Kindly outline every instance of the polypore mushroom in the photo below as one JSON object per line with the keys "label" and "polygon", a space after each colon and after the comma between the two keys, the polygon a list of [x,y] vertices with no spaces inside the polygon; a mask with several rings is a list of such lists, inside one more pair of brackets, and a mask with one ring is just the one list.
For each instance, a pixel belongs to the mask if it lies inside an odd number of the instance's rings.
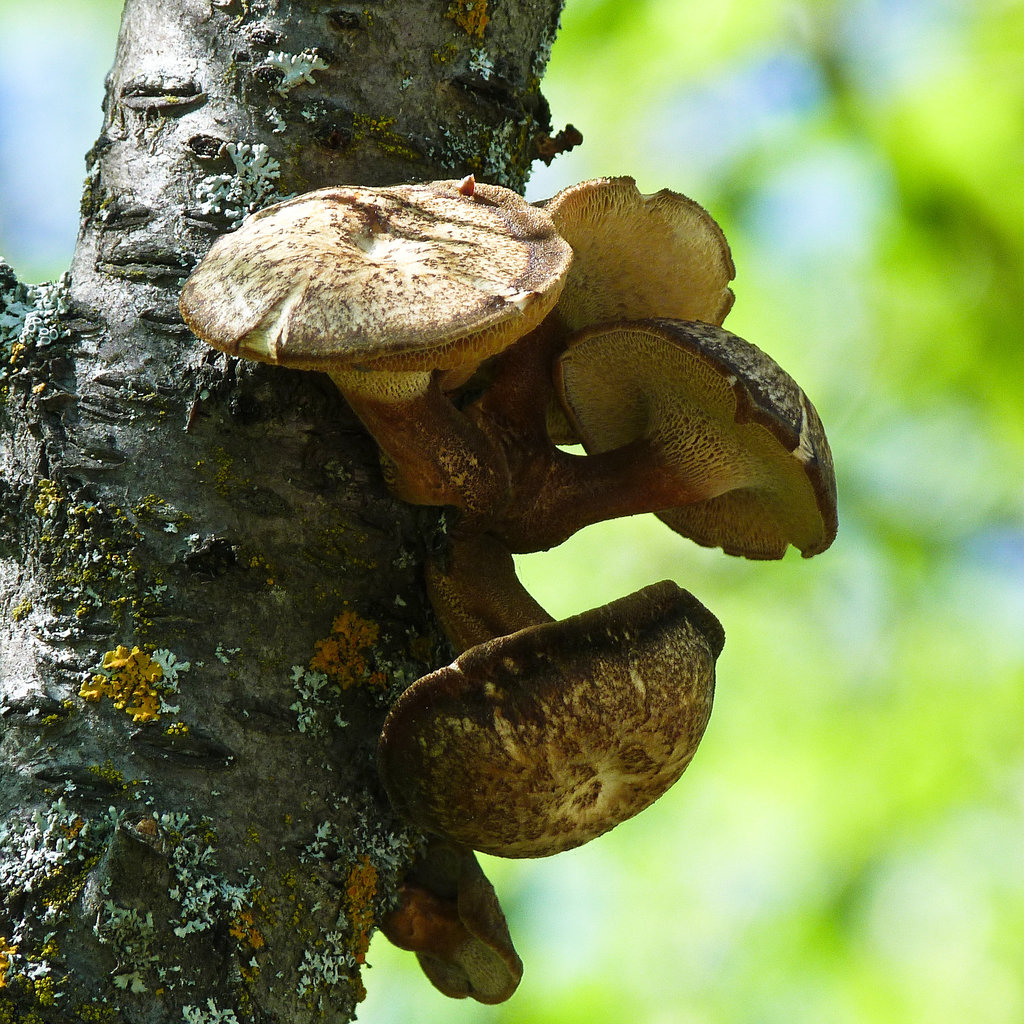
{"label": "polypore mushroom", "polygon": [[[488,393],[468,413],[497,447],[505,448],[511,472],[513,498],[487,527],[514,551],[540,550],[555,545],[590,522],[653,511],[676,530],[702,543],[751,558],[780,558],[791,543],[808,556],[828,548],[836,533],[835,479],[828,443],[815,408],[792,378],[761,350],[718,326],[697,322],[646,320],[600,326],[575,334],[553,368],[554,388],[570,423],[589,454],[579,457],[556,448],[544,427],[540,409],[533,409],[533,426],[508,434],[493,425],[508,422]],[[526,356],[518,378],[533,376],[539,388],[546,373]],[[505,357],[512,366],[519,353],[512,349]],[[526,453],[514,451],[524,436]]]}
{"label": "polypore mushroom", "polygon": [[664,317],[721,324],[735,300],[729,284],[736,272],[723,230],[705,209],[688,197],[666,189],[650,195],[641,194],[630,176],[585,181],[562,190],[543,205],[559,233],[573,248],[574,260],[556,311],[568,331],[575,332],[591,325],[623,319]]}
{"label": "polypore mushroom", "polygon": [[426,976],[443,994],[455,998],[470,997],[487,1004],[502,1002],[512,995],[521,980],[523,965],[511,941],[506,921],[493,888],[485,876],[472,852],[434,841],[415,865],[399,891],[400,904],[380,922],[381,931],[395,946],[414,952]]}
{"label": "polypore mushroom", "polygon": [[617,515],[648,508],[678,532],[704,545],[749,558],[780,558],[791,543],[807,557],[825,550],[834,539],[837,527],[836,488],[831,452],[818,414],[800,387],[764,351],[723,329],[709,324],[656,320],[601,327],[577,335],[558,362],[557,379],[564,406],[590,457],[610,458],[619,471],[610,496],[602,500],[618,505]]}
{"label": "polypore mushroom", "polygon": [[506,857],[541,857],[585,843],[647,807],[679,778],[694,754],[710,715],[714,689],[714,664],[725,640],[720,624],[692,595],[666,580],[604,606],[555,622],[543,622],[471,647],[450,665],[417,680],[393,705],[382,730],[378,758],[381,777],[393,806],[413,824],[459,845]]}
{"label": "polypore mushroom", "polygon": [[463,382],[479,364],[539,324],[557,299],[572,252],[555,231],[549,216],[509,190],[467,179],[374,189],[351,186],[322,189],[272,206],[249,217],[238,230],[220,238],[183,286],[180,303],[183,318],[198,337],[231,354],[290,367],[325,371],[331,376],[382,449],[394,493],[409,502],[485,509],[503,498],[508,480],[499,456],[451,404],[444,391]]}

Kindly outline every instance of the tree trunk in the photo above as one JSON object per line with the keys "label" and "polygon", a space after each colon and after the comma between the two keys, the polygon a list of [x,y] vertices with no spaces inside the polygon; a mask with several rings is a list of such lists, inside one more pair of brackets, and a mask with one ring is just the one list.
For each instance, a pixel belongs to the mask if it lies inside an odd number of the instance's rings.
{"label": "tree trunk", "polygon": [[550,150],[548,111],[537,87],[557,25],[560,0],[381,0],[369,4],[319,3],[312,0],[128,0],[97,143],[88,156],[80,236],[70,275],[54,286],[27,289],[0,265],[0,339],[5,345],[0,385],[0,1021],[350,1021],[362,992],[359,971],[370,935],[422,841],[390,811],[376,777],[375,755],[380,722],[397,692],[450,655],[424,596],[420,563],[441,528],[438,511],[402,505],[384,491],[374,446],[326,377],[238,362],[202,346],[182,325],[176,305],[180,283],[218,234],[280,197],[339,182],[383,183],[476,175],[521,190],[534,155]]}

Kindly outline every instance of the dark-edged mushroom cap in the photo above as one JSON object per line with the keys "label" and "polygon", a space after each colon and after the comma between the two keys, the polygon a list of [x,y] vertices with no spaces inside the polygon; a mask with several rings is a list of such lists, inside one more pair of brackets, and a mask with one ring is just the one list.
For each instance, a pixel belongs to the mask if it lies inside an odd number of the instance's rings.
{"label": "dark-edged mushroom cap", "polygon": [[714,664],[725,640],[718,620],[692,596],[666,580],[612,603],[564,620],[532,626],[472,647],[448,666],[418,680],[396,701],[383,726],[378,759],[382,780],[395,809],[414,824],[453,843],[506,857],[541,857],[585,843],[647,807],[678,779],[694,754],[711,712],[714,687]]}
{"label": "dark-edged mushroom cap", "polygon": [[734,300],[729,284],[736,272],[722,229],[704,208],[684,195],[665,189],[650,195],[641,194],[631,176],[590,180],[566,188],[543,204],[562,237],[573,247],[573,263],[556,310],[570,331],[614,320],[659,317],[722,323]]}
{"label": "dark-edged mushroom cap", "polygon": [[221,237],[185,283],[180,300],[181,316],[198,337],[231,354],[284,366],[328,372],[379,445],[389,485],[399,498],[415,503],[486,509],[502,501],[508,485],[506,468],[486,440],[454,408],[443,392],[464,382],[480,363],[538,325],[556,301],[571,259],[571,248],[557,235],[550,217],[511,191],[466,179],[375,189],[352,186],[327,188],[278,204],[249,217],[236,232]]}
{"label": "dark-edged mushroom cap", "polygon": [[837,521],[835,480],[830,449],[817,411],[793,379],[760,349],[725,330],[709,324],[658,320],[613,325],[586,331],[573,338],[559,362],[557,376],[564,406],[588,452],[607,453],[633,445],[636,466],[647,466],[651,487],[663,493],[649,505],[669,527],[701,544],[751,558],[780,558],[791,543],[807,557],[827,549],[836,535]]}
{"label": "dark-edged mushroom cap", "polygon": [[499,351],[540,321],[557,299],[572,254],[556,232],[549,216],[506,188],[478,183],[467,189],[454,180],[378,188],[343,186],[321,189],[274,205],[249,216],[238,230],[220,237],[183,287],[180,306],[187,325],[203,340],[232,354],[286,366],[330,372],[368,368],[391,370],[436,370],[475,364]]}
{"label": "dark-edged mushroom cap", "polygon": [[415,952],[426,977],[444,994],[455,999],[469,997],[486,1004],[500,1003],[512,996],[522,977],[523,966],[511,940],[507,923],[493,888],[471,851],[434,841],[414,867],[408,880],[400,887],[400,904],[380,922],[381,931],[395,946]]}

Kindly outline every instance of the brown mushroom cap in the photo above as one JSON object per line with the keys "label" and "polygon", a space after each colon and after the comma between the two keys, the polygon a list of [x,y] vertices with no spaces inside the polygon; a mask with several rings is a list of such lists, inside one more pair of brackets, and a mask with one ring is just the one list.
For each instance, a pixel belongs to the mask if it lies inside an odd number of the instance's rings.
{"label": "brown mushroom cap", "polygon": [[480,363],[535,327],[555,304],[571,259],[571,249],[555,232],[550,217],[507,189],[477,184],[471,179],[374,189],[351,186],[323,189],[270,207],[248,218],[236,232],[220,238],[184,285],[179,303],[184,320],[197,336],[231,354],[291,367],[327,371],[379,445],[389,486],[404,501],[476,510],[492,508],[506,498],[507,469],[488,443],[451,404],[443,392],[464,382]]}
{"label": "brown mushroom cap", "polygon": [[385,721],[379,749],[379,769],[394,808],[414,824],[458,844],[504,857],[539,857],[571,848],[598,836],[648,806],[678,779],[694,754],[710,714],[714,688],[714,664],[725,640],[719,622],[693,596],[668,580],[611,603],[564,620],[532,626],[473,647],[448,666],[418,680],[397,701]]}
{"label": "brown mushroom cap", "polygon": [[573,247],[573,263],[556,310],[571,332],[596,324],[623,319],[664,317],[721,324],[735,299],[729,285],[736,272],[723,231],[706,210],[691,199],[666,189],[647,196],[639,192],[631,176],[585,181],[562,190],[543,205],[563,238]]}
{"label": "brown mushroom cap", "polygon": [[564,405],[588,452],[604,453],[644,440],[656,451],[661,479],[671,478],[687,497],[670,509],[663,505],[658,516],[678,532],[704,545],[752,558],[780,558],[791,543],[809,557],[826,549],[835,537],[837,525],[835,478],[829,446],[816,410],[793,379],[760,349],[718,326],[655,319],[601,327],[577,335],[559,361],[557,377]]}
{"label": "brown mushroom cap", "polygon": [[555,302],[571,258],[569,246],[557,235],[549,216],[509,190],[490,185],[441,181],[376,189],[353,186],[324,188],[272,206],[249,217],[237,231],[220,237],[183,287],[180,304],[183,318],[198,337],[232,354],[293,367],[328,371],[342,369],[433,370],[476,365],[537,325]]}

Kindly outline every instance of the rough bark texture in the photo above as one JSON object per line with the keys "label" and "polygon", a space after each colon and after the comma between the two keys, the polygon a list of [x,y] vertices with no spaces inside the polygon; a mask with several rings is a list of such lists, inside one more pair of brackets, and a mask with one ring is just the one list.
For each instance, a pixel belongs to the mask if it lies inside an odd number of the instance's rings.
{"label": "rough bark texture", "polygon": [[0,278],[0,762],[0,1021],[349,1021],[362,991],[358,973],[368,938],[421,840],[398,822],[382,796],[374,760],[379,725],[389,703],[411,680],[449,659],[421,587],[421,555],[444,525],[437,511],[403,506],[385,494],[372,444],[326,377],[238,363],[200,345],[181,324],[175,304],[181,281],[218,234],[278,197],[338,182],[384,183],[464,175],[521,188],[533,156],[550,145],[547,110],[537,87],[555,31],[560,0],[387,0],[361,5],[301,0],[128,0],[97,143],[88,156],[80,239],[68,280],[37,290]]}

